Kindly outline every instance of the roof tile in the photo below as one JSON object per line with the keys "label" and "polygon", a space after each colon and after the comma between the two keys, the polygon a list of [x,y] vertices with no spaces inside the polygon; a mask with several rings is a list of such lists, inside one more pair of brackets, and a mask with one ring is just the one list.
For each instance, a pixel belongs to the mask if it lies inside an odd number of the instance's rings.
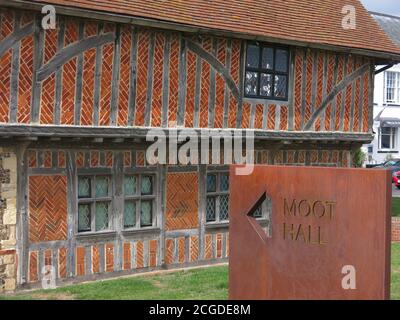
{"label": "roof tile", "polygon": [[[40,2],[113,13],[182,24],[190,26],[209,28],[223,31],[290,40],[308,43],[339,46],[390,53],[400,54],[400,48],[396,46],[379,25],[370,15],[358,0],[228,0],[107,0],[34,0],[34,2]],[[343,30],[342,25],[342,8],[346,5],[353,5],[356,9],[356,30]]]}

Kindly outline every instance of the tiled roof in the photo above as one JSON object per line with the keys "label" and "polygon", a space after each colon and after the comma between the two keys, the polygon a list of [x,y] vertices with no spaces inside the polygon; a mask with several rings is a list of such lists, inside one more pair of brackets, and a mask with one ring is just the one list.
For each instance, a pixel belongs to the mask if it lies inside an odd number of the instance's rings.
{"label": "tiled roof", "polygon": [[371,14],[374,18],[380,25],[384,31],[388,34],[392,41],[400,47],[400,17],[393,16],[379,13],[371,12]]}
{"label": "tiled roof", "polygon": [[[400,48],[396,46],[366,10],[358,0],[199,0],[101,0],[97,1],[87,0],[34,0],[33,2],[51,3],[65,6],[131,16],[181,24],[188,26],[199,27],[254,36],[266,37],[313,44],[330,45],[375,51],[396,54],[400,54]],[[342,8],[347,5],[353,5],[356,9],[356,29],[346,30],[342,28]]]}

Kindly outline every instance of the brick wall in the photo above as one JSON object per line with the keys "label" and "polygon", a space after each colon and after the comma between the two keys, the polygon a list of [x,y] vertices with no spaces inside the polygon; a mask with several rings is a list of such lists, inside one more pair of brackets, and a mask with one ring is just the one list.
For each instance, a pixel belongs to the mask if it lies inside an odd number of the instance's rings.
{"label": "brick wall", "polygon": [[13,291],[16,286],[16,203],[16,163],[16,155],[8,150],[0,148],[0,293],[6,291]]}
{"label": "brick wall", "polygon": [[[371,64],[370,58],[312,49],[295,48],[293,52],[294,69],[292,90],[289,94],[294,99],[278,104],[272,100],[259,101],[245,98],[241,106],[240,92],[241,47],[245,44],[242,40],[221,38],[207,35],[193,38],[188,38],[173,32],[138,27],[132,30],[131,26],[106,23],[102,29],[99,22],[77,19],[58,15],[56,30],[35,29],[33,12],[0,9],[0,43],[7,49],[0,59],[0,82],[2,93],[0,97],[0,123],[55,125],[142,127],[170,127],[183,126],[193,128],[249,128],[279,131],[312,131],[369,133],[369,73],[360,66]],[[332,101],[319,110],[324,104],[324,96],[329,96],[344,78],[356,70],[363,71],[361,75],[337,93]],[[43,66],[37,72],[34,67],[34,49],[36,45],[43,53]],[[81,51],[74,56],[69,56],[67,45],[82,47]],[[7,36],[20,44],[17,51],[4,42]],[[11,86],[12,74],[22,70],[25,75],[17,77],[17,86]],[[87,46],[89,37],[102,41],[98,48]],[[63,65],[56,67],[53,60],[56,55],[64,59]],[[16,30],[28,27],[28,31],[21,37]],[[84,27],[82,39],[78,36],[80,27]],[[223,73],[217,70],[216,65],[224,69]],[[20,65],[19,70],[12,70],[16,65]],[[37,83],[33,83],[32,78],[37,78]],[[44,39],[39,44],[36,39]],[[65,44],[59,47],[57,43]]]}
{"label": "brick wall", "polygon": [[393,217],[392,220],[392,241],[395,242],[400,242],[400,217]]}

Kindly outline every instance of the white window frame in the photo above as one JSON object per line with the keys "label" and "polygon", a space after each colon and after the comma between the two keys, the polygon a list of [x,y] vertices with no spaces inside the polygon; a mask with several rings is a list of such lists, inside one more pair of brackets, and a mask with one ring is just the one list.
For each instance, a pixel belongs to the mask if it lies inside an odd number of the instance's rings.
{"label": "white window frame", "polygon": [[[395,127],[379,127],[379,142],[378,140],[379,146],[379,150],[387,150],[385,151],[391,150],[395,150],[397,147],[397,128]],[[391,130],[390,137],[390,148],[383,148],[382,145],[382,128],[388,128]],[[386,133],[385,135],[387,135]]]}
{"label": "white window frame", "polygon": [[[385,103],[392,104],[400,104],[400,72],[396,71],[387,71],[385,72],[384,81],[384,97]],[[389,87],[388,84],[388,77],[392,75],[394,76],[393,85]],[[394,95],[393,99],[388,99],[388,91],[389,89],[393,89],[394,93],[392,94]]]}

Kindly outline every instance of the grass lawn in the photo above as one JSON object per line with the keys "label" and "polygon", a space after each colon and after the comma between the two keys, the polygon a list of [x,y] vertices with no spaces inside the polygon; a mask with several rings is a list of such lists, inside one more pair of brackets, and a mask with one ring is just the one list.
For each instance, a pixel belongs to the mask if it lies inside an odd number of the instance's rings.
{"label": "grass lawn", "polygon": [[392,216],[400,217],[400,198],[396,197],[393,197],[392,200]]}
{"label": "grass lawn", "polygon": [[[149,300],[153,299],[172,300],[182,300],[186,299],[197,300],[226,300],[228,296],[228,266],[218,266],[216,267],[203,268],[158,275],[144,275],[133,277],[69,286],[52,290],[41,290],[24,293],[19,293],[12,296],[0,296],[0,299],[64,299],[95,300],[107,299],[118,300],[122,299],[137,300]],[[393,244],[392,249],[392,299],[400,300],[400,244]]]}

